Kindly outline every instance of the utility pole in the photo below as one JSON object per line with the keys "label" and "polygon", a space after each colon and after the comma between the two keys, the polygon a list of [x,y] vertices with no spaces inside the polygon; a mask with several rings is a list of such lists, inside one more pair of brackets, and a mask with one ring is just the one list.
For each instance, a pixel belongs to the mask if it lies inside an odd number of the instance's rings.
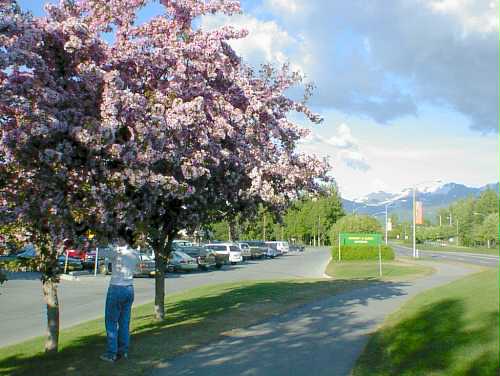
{"label": "utility pole", "polygon": [[314,223],[313,222],[312,230],[313,242],[313,246],[316,247],[316,227]]}
{"label": "utility pole", "polygon": [[417,256],[416,243],[416,186],[414,186],[413,189],[413,210],[412,214],[413,220],[413,257],[415,258],[419,256]]}
{"label": "utility pole", "polygon": [[388,242],[388,225],[387,227],[388,221],[388,204],[386,204],[385,207],[385,243],[387,246]]}
{"label": "utility pole", "polygon": [[321,242],[320,229],[320,217],[318,214],[318,246],[321,246]]}
{"label": "utility pole", "polygon": [[442,224],[442,217],[443,216],[439,215],[439,225],[441,228]]}
{"label": "utility pole", "polygon": [[264,213],[263,222],[263,241],[266,241],[266,213]]}

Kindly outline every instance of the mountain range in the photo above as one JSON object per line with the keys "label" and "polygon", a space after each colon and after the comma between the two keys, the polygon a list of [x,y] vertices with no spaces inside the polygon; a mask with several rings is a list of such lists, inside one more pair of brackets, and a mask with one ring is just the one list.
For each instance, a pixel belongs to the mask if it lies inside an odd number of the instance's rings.
{"label": "mountain range", "polygon": [[[413,188],[406,188],[400,192],[394,193],[390,193],[382,191],[374,192],[362,197],[352,200],[342,199],[343,207],[346,213],[353,213],[374,215],[381,218],[385,212],[385,205],[389,204],[388,211],[391,214],[395,213],[399,216],[401,220],[409,220],[411,216],[412,200]],[[478,197],[483,190],[491,189],[499,192],[499,182],[479,187],[470,187],[463,184],[455,183],[435,183],[425,186],[419,186],[416,192],[416,199],[423,202],[424,212],[424,217],[433,220],[439,208],[447,207],[455,201],[471,196]]]}

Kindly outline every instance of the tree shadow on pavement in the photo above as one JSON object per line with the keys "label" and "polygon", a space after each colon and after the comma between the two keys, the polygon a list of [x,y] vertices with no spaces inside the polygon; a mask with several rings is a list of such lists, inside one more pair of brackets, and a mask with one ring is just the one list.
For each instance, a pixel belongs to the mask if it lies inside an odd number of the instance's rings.
{"label": "tree shadow on pavement", "polygon": [[[0,375],[66,375],[70,376],[93,375],[138,375],[149,374],[154,367],[164,367],[169,360],[181,354],[203,346],[252,325],[262,322],[265,327],[272,316],[276,317],[293,308],[297,311],[304,310],[299,327],[299,333],[292,336],[294,340],[289,342],[289,350],[310,352],[310,346],[328,345],[331,341],[320,332],[315,331],[314,323],[327,314],[331,325],[341,329],[339,333],[344,336],[349,336],[352,330],[364,330],[372,324],[368,322],[350,323],[349,308],[352,304],[366,304],[369,299],[382,300],[403,294],[404,283],[374,282],[363,280],[299,280],[293,281],[259,282],[245,282],[236,287],[232,284],[195,290],[181,298],[167,298],[166,310],[167,318],[161,323],[154,321],[152,304],[134,308],[132,323],[132,342],[129,360],[110,365],[97,359],[105,349],[104,323],[102,319],[88,322],[61,332],[60,351],[54,355],[46,355],[40,352],[43,348],[43,339],[41,338],[0,350]],[[343,309],[338,311],[321,308],[321,300],[352,289],[369,285],[371,292],[358,299],[347,298],[341,302]],[[272,349],[274,341],[289,341],[291,338],[279,338],[269,326],[261,347],[253,349],[263,362],[273,363]],[[243,352],[235,357],[234,362],[242,361],[248,352]]]}

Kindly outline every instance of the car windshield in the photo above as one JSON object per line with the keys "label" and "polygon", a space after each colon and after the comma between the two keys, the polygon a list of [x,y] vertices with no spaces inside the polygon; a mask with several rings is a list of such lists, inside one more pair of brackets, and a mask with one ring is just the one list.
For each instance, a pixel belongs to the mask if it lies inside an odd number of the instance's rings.
{"label": "car windshield", "polygon": [[265,244],[264,242],[260,241],[246,241],[246,245],[247,244],[250,246],[264,246]]}
{"label": "car windshield", "polygon": [[142,261],[154,261],[154,260],[151,255],[145,254],[140,254],[140,257]]}
{"label": "car windshield", "polygon": [[191,247],[193,244],[192,243],[187,241],[182,241],[183,240],[179,241],[174,241],[173,244],[178,246],[181,247]]}
{"label": "car windshield", "polygon": [[180,251],[176,251],[174,254],[174,258],[175,257],[183,259],[189,259],[192,257],[190,256],[189,255],[185,253]]}
{"label": "car windshield", "polygon": [[235,246],[230,246],[230,251],[233,252],[240,252],[240,251],[239,247]]}
{"label": "car windshield", "polygon": [[211,245],[207,246],[207,248],[215,251],[225,251],[227,250],[226,246],[222,245]]}
{"label": "car windshield", "polygon": [[248,249],[250,248],[248,244],[246,243],[239,243],[240,248],[243,249]]}

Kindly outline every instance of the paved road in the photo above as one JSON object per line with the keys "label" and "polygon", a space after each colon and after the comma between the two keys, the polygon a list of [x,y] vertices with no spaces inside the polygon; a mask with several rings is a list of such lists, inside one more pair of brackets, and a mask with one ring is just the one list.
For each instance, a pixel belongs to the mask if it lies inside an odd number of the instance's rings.
{"label": "paved road", "polygon": [[[453,261],[489,267],[499,267],[499,256],[480,254],[475,254],[462,252],[458,252],[442,251],[444,252],[435,251],[419,250],[420,258],[429,260],[430,259],[438,261]],[[399,256],[412,256],[412,248],[395,244],[391,244]]]}
{"label": "paved road", "polygon": [[437,273],[410,283],[380,283],[364,288],[338,295],[323,301],[310,304],[266,322],[235,333],[224,339],[164,363],[152,372],[152,376],[217,376],[221,375],[274,376],[286,375],[293,376],[348,376],[370,335],[387,315],[396,310],[407,300],[422,291],[450,282],[475,270],[458,264],[446,264],[421,261],[430,264],[437,269]]}
{"label": "paved road", "polygon": [[[321,249],[308,249],[303,253],[292,254],[271,260],[250,261],[245,264],[227,267],[220,271],[216,271],[185,274],[169,274],[166,281],[167,300],[169,294],[208,284],[244,280],[254,280],[309,277],[313,278],[322,277],[329,258],[329,253],[325,247]],[[0,288],[0,347],[15,343],[36,336],[45,335],[46,313],[41,292],[41,285],[37,273],[19,273]],[[61,327],[65,328],[103,315],[105,298],[109,277],[100,276],[96,277],[86,276],[77,281],[62,281],[59,287],[60,313]],[[154,300],[154,279],[135,279],[135,305]]]}

